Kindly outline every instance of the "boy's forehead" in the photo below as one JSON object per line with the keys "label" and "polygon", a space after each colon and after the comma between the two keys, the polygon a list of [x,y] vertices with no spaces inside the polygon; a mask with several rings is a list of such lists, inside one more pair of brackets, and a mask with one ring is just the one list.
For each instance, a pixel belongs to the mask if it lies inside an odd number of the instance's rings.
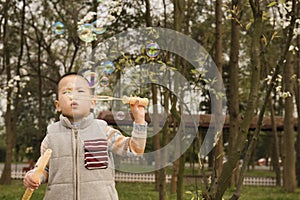
{"label": "boy's forehead", "polygon": [[63,78],[59,83],[59,89],[64,88],[68,88],[72,87],[70,88],[77,87],[89,87],[89,85],[86,79],[83,77],[75,75],[71,75],[73,76],[68,76]]}

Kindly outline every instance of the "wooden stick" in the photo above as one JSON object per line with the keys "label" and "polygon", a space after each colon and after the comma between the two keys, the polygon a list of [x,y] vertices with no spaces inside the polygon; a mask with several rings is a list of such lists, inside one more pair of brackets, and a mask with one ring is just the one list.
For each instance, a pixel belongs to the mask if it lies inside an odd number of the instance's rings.
{"label": "wooden stick", "polygon": [[[37,181],[36,182],[40,181],[40,178],[51,156],[52,152],[52,150],[51,149],[47,149],[43,155],[38,159],[36,166],[32,175],[33,180]],[[33,189],[29,188],[27,188],[22,198],[22,200],[30,200],[31,197],[34,191]]]}

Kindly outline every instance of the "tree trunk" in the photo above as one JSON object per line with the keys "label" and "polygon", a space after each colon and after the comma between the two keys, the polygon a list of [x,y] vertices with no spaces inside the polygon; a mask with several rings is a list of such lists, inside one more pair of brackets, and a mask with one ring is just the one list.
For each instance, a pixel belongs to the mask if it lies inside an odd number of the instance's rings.
{"label": "tree trunk", "polygon": [[179,169],[178,173],[177,190],[177,200],[183,200],[184,189],[183,182],[185,166],[185,154],[186,153],[182,154],[179,160]]}
{"label": "tree trunk", "polygon": [[146,26],[148,27],[152,27],[152,22],[151,11],[151,7],[150,0],[145,0],[146,4],[146,16],[145,14],[146,18]]}
{"label": "tree trunk", "polygon": [[[12,124],[12,138],[13,136],[12,146],[16,148],[17,129],[19,112],[20,97],[21,89],[20,85],[20,81],[17,81],[16,87],[17,89],[17,91],[15,95],[14,103],[13,107],[14,107],[13,117]],[[17,65],[16,70],[16,75],[20,77],[21,77],[20,72],[22,60],[24,49],[24,44],[25,38],[24,34],[25,18],[25,13],[26,1],[24,0],[22,0],[23,5],[22,8],[21,22],[20,37],[20,51],[18,57]],[[18,153],[19,153],[16,149],[15,152],[15,156],[17,162],[18,160]]]}
{"label": "tree trunk", "polygon": [[[185,7],[185,1],[179,0],[175,0],[173,1],[174,7],[174,30],[180,32],[181,32],[184,19]],[[183,178],[184,168],[185,156],[183,155],[182,154],[179,160],[179,165],[177,181],[177,200],[182,200],[183,198]],[[180,69],[180,60],[179,56],[176,55],[175,58],[175,67],[178,69]],[[177,134],[181,134],[186,130],[178,130]],[[180,154],[181,150],[177,148],[176,153],[179,152]],[[177,125],[180,121],[180,119],[176,119],[177,123]],[[184,66],[182,66],[181,70],[184,71]],[[173,105],[173,110],[175,111],[176,109]],[[180,114],[176,111],[178,113],[172,113],[176,115]],[[176,85],[176,79],[175,82],[175,88],[177,88]],[[175,145],[179,148],[180,148],[180,145]],[[172,101],[175,102],[176,105],[176,101]],[[180,143],[180,141],[177,142]]]}
{"label": "tree trunk", "polygon": [[[232,10],[235,6],[239,9],[232,18],[234,18],[231,22],[231,43],[230,50],[229,73],[229,97],[228,104],[230,120],[229,138],[228,145],[228,153],[227,157],[231,155],[235,146],[239,129],[239,95],[237,91],[239,90],[238,74],[239,68],[238,62],[239,58],[240,36],[240,26],[238,23],[241,17],[240,15],[241,11],[242,0],[232,0]],[[230,187],[235,186],[237,178],[238,170],[234,170],[230,179],[229,184]],[[235,169],[238,169],[240,163],[237,163]]]}
{"label": "tree trunk", "polygon": [[[277,125],[275,120],[275,116],[274,105],[271,94],[269,96],[268,93],[268,86],[270,91],[271,91],[270,85],[266,84],[267,88],[266,93],[266,97],[265,101],[266,105],[268,103],[269,105],[272,131],[271,134],[271,157],[272,165],[276,175],[276,185],[279,186],[281,185],[281,172],[279,160],[280,152],[277,129]],[[273,64],[268,62],[265,56],[266,55],[266,51],[268,50],[266,45],[262,45],[263,50],[261,55],[262,57],[263,66],[265,66],[266,76],[270,74],[271,74],[270,66],[274,65]],[[268,102],[266,101],[267,99],[268,97]]]}
{"label": "tree trunk", "polygon": [[10,32],[8,24],[9,18],[8,14],[9,6],[9,0],[6,0],[3,10],[4,21],[3,26],[3,36],[2,40],[3,44],[3,64],[5,71],[6,69],[7,87],[8,87],[6,95],[6,104],[5,123],[6,145],[6,151],[4,169],[2,175],[1,174],[0,184],[11,184],[11,174],[12,152],[13,147],[12,126],[11,122],[12,114],[11,108],[12,102],[12,88],[8,86],[10,85],[7,83],[12,79],[11,75],[10,54],[9,39]]}
{"label": "tree trunk", "polygon": [[295,135],[293,121],[294,104],[293,101],[294,91],[293,86],[294,78],[292,78],[293,74],[293,54],[289,51],[287,58],[286,65],[284,66],[283,73],[284,92],[289,92],[291,96],[286,97],[284,106],[285,110],[284,119],[284,133],[283,140],[284,138],[283,161],[283,176],[285,177],[283,181],[283,189],[289,192],[294,192],[296,188],[295,162],[295,149],[294,145],[295,139]]}
{"label": "tree trunk", "polygon": [[270,108],[271,114],[272,132],[273,133],[272,142],[272,163],[276,176],[276,185],[279,186],[281,185],[281,172],[279,160],[280,153],[279,150],[279,145],[277,129],[276,123],[274,118],[275,116],[274,108],[273,107],[272,99],[270,96],[269,101]]}
{"label": "tree trunk", "polygon": [[[215,105],[216,113],[215,120],[216,118],[216,130],[218,135],[219,133],[218,142],[216,146],[215,157],[216,165],[217,179],[220,175],[222,170],[223,164],[223,140],[222,123],[219,122],[222,121],[223,114],[222,116],[222,103],[223,98],[221,98],[216,95],[214,101],[216,102],[212,105]],[[222,76],[222,66],[223,54],[222,33],[222,18],[223,14],[222,9],[222,0],[217,0],[216,3],[216,51],[215,62],[217,66],[220,76]],[[219,80],[215,87],[217,91],[221,92],[222,84]]]}
{"label": "tree trunk", "polygon": [[[38,128],[36,145],[35,152],[36,152],[35,155],[40,155],[40,145],[42,141],[43,131],[43,93],[42,76],[41,69],[42,65],[41,58],[42,54],[41,47],[41,40],[39,40],[38,51],[38,56],[37,54],[38,60],[37,66],[38,82]],[[39,38],[38,36],[37,38]],[[35,159],[37,159],[36,157]]]}
{"label": "tree trunk", "polygon": [[251,6],[254,18],[251,47],[251,74],[250,91],[245,114],[243,120],[241,124],[240,133],[237,138],[238,143],[236,144],[235,149],[229,157],[227,162],[224,165],[222,173],[218,181],[218,186],[217,190],[216,199],[221,199],[227,187],[232,173],[242,153],[244,148],[247,143],[247,136],[250,124],[254,115],[254,112],[257,106],[258,93],[259,89],[260,77],[261,66],[260,59],[259,54],[260,56],[260,39],[262,31],[262,11],[257,8],[254,2],[250,1]]}
{"label": "tree trunk", "polygon": [[[213,197],[215,196],[218,182],[216,181],[219,177],[221,175],[223,164],[223,155],[224,151],[223,148],[222,123],[221,123],[223,115],[222,114],[222,102],[223,98],[217,96],[218,93],[221,92],[222,84],[219,80],[215,84],[214,88],[216,88],[217,94],[213,95],[212,96],[212,104],[214,105],[215,113],[215,128],[216,140],[218,141],[214,141],[216,144],[213,151],[214,160],[211,189],[211,194]],[[222,34],[222,18],[223,14],[222,9],[222,0],[217,0],[216,3],[215,11],[216,21],[216,31],[215,36],[216,40],[215,53],[215,62],[220,75],[222,74],[222,59],[223,55]]]}
{"label": "tree trunk", "polygon": [[[296,150],[296,172],[297,182],[297,186],[300,187],[300,116],[300,85],[299,83],[295,85],[296,89],[296,101],[298,118],[297,125],[297,133]],[[296,56],[296,61],[297,75],[298,81],[300,78],[300,51],[297,51]],[[300,47],[300,37],[298,34],[296,41],[297,45],[296,46]],[[300,13],[299,8],[300,10],[300,4],[298,4],[297,14],[296,14],[299,18]],[[298,25],[297,25],[298,29],[300,26]]]}
{"label": "tree trunk", "polygon": [[[262,34],[262,11],[259,10],[259,5],[255,6],[253,2],[252,8],[254,19],[253,30],[252,34],[253,36],[251,49],[252,69],[252,73],[255,74],[255,71],[258,70],[260,71],[261,67],[260,52],[260,38]],[[231,199],[232,200],[238,199],[240,196],[243,182],[244,178],[244,174],[246,170],[251,157],[253,151],[256,145],[256,143],[259,133],[260,129],[261,128],[257,127],[251,141],[246,153],[240,173],[236,190]],[[259,117],[258,124],[261,123],[264,114],[264,110],[263,109],[260,113]],[[258,91],[258,86],[256,89],[256,99],[252,99],[257,105],[258,95],[257,97]],[[260,82],[260,72],[257,72],[258,77],[259,77],[256,81]],[[251,87],[253,83],[254,85],[254,79],[251,79]],[[264,109],[265,109],[267,101],[268,100],[265,100]],[[252,112],[252,116],[253,118],[254,110],[254,106]],[[244,125],[244,120],[243,123]],[[248,128],[249,130],[249,125]]]}
{"label": "tree trunk", "polygon": [[[157,86],[153,83],[151,88],[152,90],[153,116],[153,117],[152,121],[154,129],[154,133],[157,133],[159,129],[158,112],[158,97]],[[165,191],[164,186],[162,182],[165,182],[165,174],[164,170],[156,170],[155,173],[155,190],[160,192],[159,193],[159,198],[165,196]],[[147,27],[152,27],[151,6],[151,4],[149,0],[145,0],[146,6],[146,12],[145,16],[146,24]],[[154,150],[158,150],[160,149],[160,134],[155,134],[153,138],[153,142]],[[158,167],[162,155],[157,151],[157,153],[155,157],[155,163]]]}
{"label": "tree trunk", "polygon": [[[271,147],[270,145],[271,151],[271,163],[273,167],[274,171],[276,175],[276,185],[279,186],[281,185],[281,172],[279,160],[280,152],[277,129],[277,125],[275,120],[275,116],[274,105],[271,94],[270,92],[270,96],[268,90],[272,91],[271,90],[271,88],[267,81],[266,87],[267,87],[266,93],[266,97],[264,101],[266,105],[268,103],[269,105],[270,114],[272,131],[271,132]],[[270,66],[274,65],[273,64],[268,62],[265,55],[268,50],[268,45],[262,44],[262,51],[261,55],[262,59],[262,65],[265,66],[265,71],[266,75],[264,76],[267,76],[272,73],[270,71]],[[268,101],[267,100],[268,97]]]}
{"label": "tree trunk", "polygon": [[[157,105],[158,101],[157,96],[157,86],[154,84],[151,85],[152,90],[152,94],[153,112],[153,119],[151,119],[153,124],[153,130],[155,134],[158,130],[159,130],[158,111]],[[156,151],[160,149],[160,134],[156,134],[153,137],[153,143],[154,151],[155,151],[157,152],[155,156],[155,165],[158,166],[159,166],[160,159],[161,156],[159,152],[160,151]],[[159,185],[160,175],[159,170],[156,170],[155,173],[155,190],[158,191],[159,191]],[[158,168],[157,166],[156,169]]]}
{"label": "tree trunk", "polygon": [[[159,179],[159,199],[161,200],[165,200],[166,198],[166,172],[165,168],[161,168],[159,171],[160,178]],[[163,129],[162,130],[162,146],[166,146],[168,142],[169,128],[169,121],[167,120],[164,125]],[[167,116],[169,116],[169,92],[166,90],[165,90],[163,98],[164,98],[164,108]],[[164,155],[168,152],[164,152],[166,153],[160,155],[163,163],[166,163],[168,158],[167,155]]]}
{"label": "tree trunk", "polygon": [[176,192],[177,186],[178,177],[179,169],[179,161],[178,159],[173,162],[172,176],[171,180],[170,193],[172,194]]}

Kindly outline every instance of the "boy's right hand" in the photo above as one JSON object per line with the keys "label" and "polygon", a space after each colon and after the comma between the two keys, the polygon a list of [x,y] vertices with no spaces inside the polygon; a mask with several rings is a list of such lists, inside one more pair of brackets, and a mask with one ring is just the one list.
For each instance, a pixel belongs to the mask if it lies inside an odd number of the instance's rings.
{"label": "boy's right hand", "polygon": [[31,171],[28,171],[25,175],[23,182],[24,186],[28,188],[33,189],[33,190],[38,189],[38,188],[41,183],[41,181],[39,180],[37,181],[33,179],[33,175],[34,171],[33,170],[29,170]]}

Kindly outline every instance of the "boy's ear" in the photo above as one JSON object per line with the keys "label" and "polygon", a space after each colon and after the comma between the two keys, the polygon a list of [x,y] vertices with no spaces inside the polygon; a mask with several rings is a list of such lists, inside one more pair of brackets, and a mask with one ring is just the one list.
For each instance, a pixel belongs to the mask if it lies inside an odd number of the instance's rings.
{"label": "boy's ear", "polygon": [[59,101],[57,100],[55,100],[54,105],[55,103],[56,110],[59,112],[61,112],[61,109],[59,105]]}

